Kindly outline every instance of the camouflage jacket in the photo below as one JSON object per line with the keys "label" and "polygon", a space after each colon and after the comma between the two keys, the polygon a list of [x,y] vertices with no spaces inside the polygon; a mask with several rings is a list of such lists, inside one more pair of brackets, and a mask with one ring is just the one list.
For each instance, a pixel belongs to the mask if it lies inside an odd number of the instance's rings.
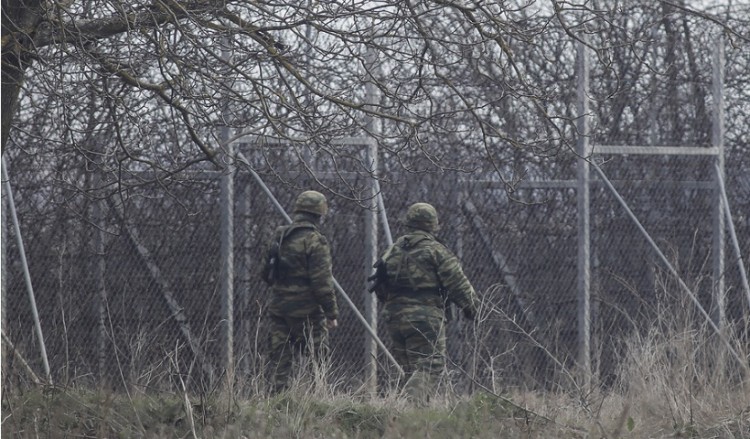
{"label": "camouflage jacket", "polygon": [[474,289],[464,273],[458,258],[431,234],[420,230],[414,230],[398,239],[382,256],[386,269],[387,307],[411,305],[442,305],[444,301],[453,302],[463,310],[476,314],[477,300]]}
{"label": "camouflage jacket", "polygon": [[322,313],[329,319],[338,319],[338,308],[333,283],[331,251],[325,236],[319,232],[315,223],[306,213],[295,214],[293,225],[289,226],[281,226],[276,229],[273,239],[277,242],[282,234],[290,227],[297,226],[285,236],[279,249],[279,256],[277,278],[273,286],[273,291],[269,309],[270,313],[278,316],[303,317]]}

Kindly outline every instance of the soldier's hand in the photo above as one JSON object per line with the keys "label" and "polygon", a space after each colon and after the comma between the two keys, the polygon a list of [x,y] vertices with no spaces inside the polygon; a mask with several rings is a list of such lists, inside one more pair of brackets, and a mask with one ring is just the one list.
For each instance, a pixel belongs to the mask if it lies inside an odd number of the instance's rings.
{"label": "soldier's hand", "polygon": [[338,324],[337,319],[328,319],[326,320],[327,328],[330,329],[334,329],[338,327]]}

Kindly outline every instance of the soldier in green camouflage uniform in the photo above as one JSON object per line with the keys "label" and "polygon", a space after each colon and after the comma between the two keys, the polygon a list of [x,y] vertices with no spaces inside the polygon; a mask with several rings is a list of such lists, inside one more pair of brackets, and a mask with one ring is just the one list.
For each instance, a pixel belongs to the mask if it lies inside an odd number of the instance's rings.
{"label": "soldier in green camouflage uniform", "polygon": [[327,201],[324,195],[315,191],[305,191],[299,195],[295,203],[293,224],[278,227],[274,235],[274,243],[279,243],[272,284],[272,296],[269,307],[270,321],[271,364],[274,368],[273,391],[278,392],[287,388],[295,357],[310,354],[315,362],[327,358],[329,352],[328,339],[328,330],[337,327],[338,308],[333,285],[331,253],[327,240],[318,230],[319,219],[327,213]]}
{"label": "soldier in green camouflage uniform", "polygon": [[407,233],[399,238],[380,258],[386,275],[377,282],[384,284],[376,290],[380,300],[385,302],[383,317],[393,342],[393,354],[406,373],[405,391],[411,396],[421,401],[425,399],[445,369],[446,340],[444,327],[446,306],[453,302],[460,308],[466,318],[473,320],[477,310],[477,299],[474,289],[464,274],[458,258],[432,235],[438,230],[438,219],[436,211],[432,205],[425,203],[417,203],[409,207],[406,217]]}

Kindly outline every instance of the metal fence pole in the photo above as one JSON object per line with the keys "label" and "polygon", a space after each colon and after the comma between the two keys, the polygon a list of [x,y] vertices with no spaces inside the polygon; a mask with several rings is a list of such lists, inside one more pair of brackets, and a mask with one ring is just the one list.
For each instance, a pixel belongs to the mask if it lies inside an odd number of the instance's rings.
{"label": "metal fence pole", "polygon": [[577,273],[578,315],[577,319],[578,355],[578,364],[582,371],[584,388],[588,389],[591,381],[590,334],[590,196],[590,183],[589,160],[590,154],[589,137],[589,107],[588,96],[589,74],[589,58],[587,49],[583,43],[579,43],[576,64],[578,85],[577,92],[577,108],[578,114],[577,129],[578,133],[577,150],[578,159],[577,168],[577,216],[578,220],[577,233],[578,248],[577,257]]}
{"label": "metal fence pole", "polygon": [[[365,233],[364,246],[364,271],[362,292],[364,305],[364,314],[371,328],[376,332],[378,327],[377,312],[377,297],[368,291],[367,278],[371,273],[378,256],[378,196],[379,192],[378,175],[378,145],[375,139],[368,139],[365,148],[365,166],[369,167],[372,176],[368,190],[364,222]],[[373,393],[377,392],[377,345],[372,336],[367,336],[364,341],[365,379],[366,386]],[[365,86],[366,95],[365,101],[376,107],[378,103],[378,92],[373,81],[368,81]],[[376,54],[369,49],[366,54],[366,69],[372,76],[378,72]],[[367,130],[371,133],[375,134],[377,130],[376,122],[372,116],[366,116],[365,123]]]}
{"label": "metal fence pole", "polygon": [[723,177],[725,171],[724,162],[724,112],[723,89],[724,53],[723,39],[717,38],[712,58],[713,76],[712,86],[713,102],[712,133],[712,145],[718,150],[715,160],[718,169],[714,177],[715,184],[713,210],[713,273],[714,303],[713,318],[718,327],[722,329],[726,328],[725,281],[725,219],[721,194],[720,181]]}
{"label": "metal fence pole", "polygon": [[[363,287],[362,291],[364,304],[364,315],[372,329],[377,332],[377,303],[375,295],[369,292],[366,279],[372,272],[374,264],[378,257],[378,214],[376,180],[377,182],[377,144],[373,141],[366,146],[366,162],[372,170],[373,178],[369,188],[367,207],[364,211],[364,260]],[[373,393],[377,391],[377,345],[373,337],[369,336],[364,339],[365,381],[366,385]]]}
{"label": "metal fence pole", "polygon": [[[230,135],[230,129],[226,121],[230,118],[228,104],[224,103],[222,107],[222,118],[224,122],[220,128],[220,140],[224,146],[226,159],[224,172],[221,178],[220,202],[221,206],[220,225],[220,276],[222,355],[227,389],[231,389],[234,383],[235,375],[234,344],[234,283],[235,278],[234,259],[234,239],[235,167],[233,163],[235,144],[229,141]],[[230,66],[232,54],[227,48],[229,44],[228,38],[223,38],[222,59]],[[225,89],[232,89],[231,83],[224,83]]]}
{"label": "metal fence pole", "polygon": [[382,193],[380,188],[379,179],[374,179],[377,196],[378,212],[383,226],[383,230],[386,240],[386,244],[389,248],[393,243],[393,239],[388,220],[387,213],[385,207]]}
{"label": "metal fence pole", "polygon": [[[2,208],[3,204],[0,207],[0,331],[5,335],[6,329],[6,322],[7,294],[6,286],[8,273],[7,256],[7,246],[6,244],[8,235],[6,214],[7,209]],[[0,368],[2,368],[0,375],[0,379],[4,379],[6,375],[4,369],[8,363],[6,359],[6,343],[0,343]],[[4,183],[0,189],[1,196],[0,203],[5,203],[6,199],[8,195]],[[5,156],[3,153],[1,160],[5,163]]]}
{"label": "metal fence pole", "polygon": [[39,315],[32,284],[26,255],[14,201],[8,175],[6,168],[6,161],[2,159],[2,178],[6,193],[10,212],[15,232],[19,252],[23,269],[24,278],[28,294],[37,337],[46,378],[48,384],[53,384],[50,368]]}
{"label": "metal fence pole", "polygon": [[[234,382],[235,371],[234,366],[234,280],[235,276],[234,263],[234,195],[235,191],[234,178],[235,168],[229,164],[221,179],[221,187],[220,244],[220,273],[221,307],[222,360],[225,368],[227,389],[231,387]],[[234,145],[230,144],[226,146],[230,155]],[[228,131],[227,127],[223,127],[222,132]]]}

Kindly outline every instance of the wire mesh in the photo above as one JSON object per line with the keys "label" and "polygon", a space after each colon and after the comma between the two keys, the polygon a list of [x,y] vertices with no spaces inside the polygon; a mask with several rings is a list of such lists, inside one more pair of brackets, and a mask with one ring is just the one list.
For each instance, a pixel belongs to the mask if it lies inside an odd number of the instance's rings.
{"label": "wire mesh", "polygon": [[[146,180],[100,198],[65,183],[53,173],[38,172],[46,157],[18,155],[11,164],[11,179],[54,381],[88,386],[169,387],[180,374],[205,387],[215,385],[222,372],[222,326],[220,229],[221,213],[219,174],[201,170],[169,182]],[[493,388],[512,386],[547,388],[558,385],[573,371],[578,348],[577,247],[577,213],[574,180],[576,156],[561,151],[540,161],[512,151],[491,166],[470,172],[406,170],[395,165],[398,157],[383,153],[381,187],[394,238],[404,231],[400,218],[411,203],[424,200],[436,206],[443,227],[437,236],[458,255],[483,304],[478,326],[456,318],[448,323],[449,368],[461,388],[470,389],[474,380]],[[605,383],[615,380],[628,333],[648,330],[666,315],[681,310],[694,312],[642,236],[600,180],[591,179],[592,348],[596,373]],[[712,244],[716,198],[712,157],[609,155],[595,158],[706,309],[716,314]],[[360,310],[369,294],[365,288],[364,214],[372,173],[360,143],[330,149],[320,145],[307,148],[268,144],[240,145],[253,166],[287,210],[300,190],[314,188],[329,194],[330,212],[321,228],[331,244],[336,278]],[[712,129],[709,67],[699,66],[697,75],[677,71],[666,79],[641,75],[637,81],[607,77],[612,71],[592,72],[592,113],[597,115],[592,144],[710,146]],[[234,207],[234,348],[240,385],[263,385],[268,353],[265,311],[270,289],[258,277],[264,242],[283,219],[243,166],[237,165]],[[17,247],[4,228],[4,331],[35,370],[42,370]],[[746,269],[750,245],[750,179],[746,138],[727,135],[726,182]],[[332,333],[334,373],[345,388],[357,388],[364,380],[366,331],[341,299],[340,329]],[[740,287],[736,254],[728,247],[724,273],[727,321],[735,328],[748,328],[748,307]],[[742,94],[727,100],[729,133],[743,118]],[[496,179],[498,174],[511,173],[525,165],[528,184],[513,185]],[[387,383],[395,371],[380,352],[377,358],[380,383]],[[389,347],[388,337],[381,325],[377,332]],[[379,251],[384,250],[385,236],[381,229]],[[557,180],[558,185],[533,184]],[[633,87],[612,90],[623,83]],[[24,374],[5,374],[21,380]]]}
{"label": "wire mesh", "polygon": [[[29,197],[19,197],[20,219],[53,376],[58,383],[150,387],[168,384],[177,372],[209,385],[201,354],[216,373],[221,374],[221,307],[219,291],[219,179],[210,177],[171,188],[169,198],[153,187],[151,196],[103,205],[98,222],[82,223],[62,209],[41,216],[29,208]],[[465,271],[484,303],[477,328],[458,318],[448,322],[450,367],[488,385],[543,387],[560,382],[560,374],[573,367],[577,349],[576,234],[575,189],[518,189],[515,202],[495,183],[456,176],[402,173],[381,184],[394,237],[403,232],[401,217],[410,203],[427,200],[437,207],[442,227],[437,236],[461,258]],[[593,333],[596,368],[604,380],[616,376],[621,343],[630,331],[645,330],[680,297],[670,276],[664,272],[648,245],[608,191],[596,180],[592,186]],[[690,168],[659,157],[628,158],[627,167],[605,165],[618,190],[708,310],[714,311],[711,254],[714,189],[698,175],[710,175],[711,158],[693,159]],[[265,307],[270,292],[258,275],[265,240],[283,220],[249,175],[238,170],[235,218],[235,353],[242,382],[262,380],[267,358]],[[360,310],[367,295],[365,285],[363,208],[358,202],[332,197],[330,212],[322,227],[333,249],[334,275]],[[8,264],[3,276],[7,283],[6,332],[36,368],[40,368],[17,248],[7,242]],[[361,385],[366,358],[363,341],[367,332],[341,299],[341,329],[332,332],[334,374],[348,387]],[[740,322],[748,316],[731,256],[726,263],[727,311],[729,321]],[[292,206],[298,182],[270,185],[283,206]],[[729,197],[739,212],[749,201],[741,183]],[[746,253],[749,233],[746,217],[734,222]],[[392,368],[380,354],[381,384],[394,375]],[[748,182],[743,171],[730,168],[728,180]],[[365,175],[348,178],[351,188],[367,184]],[[389,347],[389,338],[381,326],[378,333]],[[466,377],[457,373],[457,382],[470,387]],[[94,244],[102,238],[102,252]],[[381,230],[381,252],[385,239]]]}

